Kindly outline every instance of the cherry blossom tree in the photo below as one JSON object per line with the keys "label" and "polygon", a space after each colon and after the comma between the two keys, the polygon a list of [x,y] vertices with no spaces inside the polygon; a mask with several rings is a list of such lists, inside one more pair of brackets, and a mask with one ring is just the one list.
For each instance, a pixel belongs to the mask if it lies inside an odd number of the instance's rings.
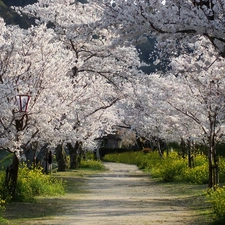
{"label": "cherry blossom tree", "polygon": [[[172,59],[171,65],[173,70],[173,74],[163,75],[158,74],[147,77],[144,83],[147,87],[142,89],[139,99],[143,102],[143,96],[147,96],[147,101],[143,104],[141,113],[148,116],[146,121],[149,121],[149,128],[146,130],[152,135],[158,131],[153,129],[155,120],[155,127],[160,127],[159,131],[157,135],[178,141],[181,138],[187,141],[194,138],[196,142],[206,144],[208,148],[209,176],[209,187],[212,187],[218,183],[218,168],[219,164],[216,152],[216,143],[224,141],[224,101],[225,94],[224,91],[224,59],[205,38],[201,38],[192,46],[193,52],[186,55],[182,55]],[[150,123],[150,117],[154,119]],[[147,114],[150,111],[154,113]]]}
{"label": "cherry blossom tree", "polygon": [[[134,42],[144,41],[139,37],[152,36],[158,40],[157,49],[161,51],[160,59],[166,53],[171,55],[173,73],[177,77],[166,77],[166,79],[160,78],[157,85],[164,97],[163,102],[169,104],[177,113],[173,112],[173,116],[178,113],[195,122],[200,129],[196,129],[197,139],[200,140],[204,139],[208,143],[209,147],[208,157],[209,161],[209,187],[217,183],[215,176],[213,177],[214,170],[212,169],[217,167],[217,159],[215,149],[215,143],[219,140],[223,140],[223,128],[224,124],[223,120],[224,98],[223,87],[224,49],[224,13],[225,1],[198,0],[176,1],[178,0],[153,1],[114,1],[104,1],[101,6],[104,13],[103,20],[106,21],[101,27],[109,27],[113,30],[118,33],[118,40],[121,43],[129,41]],[[181,122],[181,120],[176,119],[176,122]],[[193,128],[197,126],[189,126]],[[166,115],[171,115],[167,112]],[[160,127],[161,132],[163,127]],[[165,112],[163,108],[162,112]]]}
{"label": "cherry blossom tree", "polygon": [[209,186],[211,187],[218,183],[218,157],[216,153],[216,143],[224,141],[224,112],[225,103],[224,99],[225,95],[224,90],[224,68],[225,62],[223,57],[215,51],[213,46],[211,46],[208,40],[204,38],[195,43],[194,49],[195,51],[187,56],[181,56],[173,60],[172,65],[178,77],[183,77],[184,83],[189,89],[189,95],[193,98],[189,100],[190,103],[185,105],[186,106],[190,105],[191,107],[187,109],[187,107],[176,107],[184,114],[196,122],[201,129],[204,136],[204,140],[208,146],[209,176]]}
{"label": "cherry blossom tree", "polygon": [[[7,41],[1,48],[1,79],[2,101],[4,112],[1,118],[2,128],[8,128],[12,125],[11,120],[14,116],[12,110],[17,111],[15,103],[15,96],[21,94],[27,94],[31,96],[31,100],[29,106],[29,129],[30,135],[21,135],[21,143],[27,143],[32,135],[38,131],[38,133],[46,133],[41,131],[47,129],[50,119],[62,114],[60,108],[63,112],[67,109],[59,107],[62,102],[63,97],[63,92],[68,92],[70,82],[69,78],[61,76],[62,73],[66,73],[68,70],[68,64],[73,60],[69,52],[62,49],[60,43],[52,42],[55,34],[49,30],[48,31],[44,25],[39,27],[33,27],[26,31],[15,27],[9,28],[6,35]],[[5,146],[11,148],[13,141],[7,136]],[[9,135],[13,134],[14,130],[11,128],[9,129],[4,129],[4,135],[8,134]]]}
{"label": "cherry blossom tree", "polygon": [[145,35],[152,35],[157,38],[158,42],[157,48],[173,54],[181,53],[181,49],[185,49],[187,43],[195,43],[201,35],[208,39],[221,55],[224,56],[224,37],[223,33],[224,27],[224,14],[225,0],[186,0],[182,1],[172,0],[167,0],[163,1],[159,0],[147,1],[139,0],[134,2],[129,0],[125,1],[114,0],[112,1],[103,1],[101,6],[104,13],[103,20],[109,23],[102,26],[110,26],[121,35],[125,37],[123,40],[131,39],[132,41],[140,39],[140,36]]}
{"label": "cherry blossom tree", "polygon": [[[24,30],[14,26],[10,27],[6,27],[1,19],[1,38],[2,40],[0,49],[1,53],[0,60],[0,81],[1,95],[0,140],[0,149],[4,149],[14,153],[12,169],[12,188],[15,189],[15,185],[17,178],[18,165],[21,151],[30,143],[38,139],[44,141],[57,139],[52,133],[54,124],[50,121],[54,118],[60,117],[63,111],[67,110],[64,104],[64,96],[70,91],[69,87],[71,83],[69,78],[61,75],[68,72],[68,66],[73,60],[72,56],[68,50],[62,48],[61,42],[54,41],[54,33],[52,29],[47,29],[45,25]],[[26,117],[19,112],[16,103],[15,96],[25,94],[31,96],[28,112]],[[17,119],[24,125],[18,129],[15,123]]]}
{"label": "cherry blossom tree", "polygon": [[[190,119],[182,120],[181,115],[174,109],[168,104],[168,96],[165,96],[164,91],[166,88],[160,83],[168,84],[167,79],[162,76],[164,75],[152,74],[150,76],[142,75],[137,83],[136,81],[135,90],[130,93],[130,100],[120,102],[121,113],[123,113],[124,119],[124,124],[129,125],[137,133],[137,137],[143,137],[151,142],[156,144],[159,152],[162,157],[162,151],[160,143],[163,140],[168,143],[169,142],[179,142],[182,138],[186,139],[190,136],[191,130],[187,128],[189,124],[194,130],[194,124],[190,122]],[[171,86],[168,87],[170,90]]]}
{"label": "cherry blossom tree", "polygon": [[[101,27],[102,22],[101,20],[102,10],[97,3],[91,2],[87,4],[75,3],[72,1],[38,1],[38,4],[29,5],[23,8],[16,9],[31,16],[39,17],[38,23],[48,23],[53,27],[58,38],[64,45],[68,49],[73,53],[76,62],[71,64],[71,71],[66,75],[70,76],[74,89],[73,93],[70,95],[71,103],[76,109],[70,117],[66,116],[65,122],[69,117],[70,128],[67,132],[77,132],[73,137],[73,142],[83,139],[87,141],[87,137],[91,134],[98,134],[96,126],[94,129],[95,132],[84,132],[85,127],[89,127],[86,122],[90,122],[90,118],[98,118],[99,114],[104,118],[103,112],[110,108],[120,100],[124,98],[124,94],[126,87],[126,83],[135,78],[135,75],[139,73],[138,69],[141,65],[138,57],[138,53],[134,46],[121,46],[114,44],[115,33],[109,29]],[[111,112],[111,120],[108,115],[107,123],[102,122],[104,125],[99,124],[99,120],[95,119],[95,123],[92,120],[92,124],[98,123],[100,131],[103,125],[105,130],[109,130],[115,122],[113,110]],[[80,123],[84,128],[79,127]],[[74,125],[77,129],[73,129]]]}

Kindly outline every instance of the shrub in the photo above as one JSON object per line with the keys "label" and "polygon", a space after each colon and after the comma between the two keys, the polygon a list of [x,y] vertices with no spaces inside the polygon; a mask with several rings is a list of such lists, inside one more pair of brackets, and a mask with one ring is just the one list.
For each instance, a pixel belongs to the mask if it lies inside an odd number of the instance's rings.
{"label": "shrub", "polygon": [[141,154],[140,157],[140,164],[144,166],[143,168],[146,170],[147,170],[151,171],[153,168],[157,168],[160,163],[161,163],[162,159],[158,153],[159,152],[153,152],[149,153],[145,155]]}
{"label": "shrub", "polygon": [[185,181],[196,184],[206,184],[208,181],[208,166],[206,162],[204,165],[193,167],[195,168],[187,168],[187,169],[183,171],[182,178],[183,181]]}
{"label": "shrub", "polygon": [[1,171],[0,174],[0,200],[4,200],[6,204],[8,202],[12,199],[12,195],[11,197],[10,194],[8,190],[6,189],[5,184],[5,177],[6,173],[3,171]]}
{"label": "shrub", "polygon": [[102,161],[97,161],[92,159],[90,160],[86,160],[88,161],[82,160],[80,164],[80,168],[89,168],[97,170],[102,170],[104,169],[104,165],[100,162]]}
{"label": "shrub", "polygon": [[219,160],[219,174],[220,182],[225,182],[225,158],[220,157]]}
{"label": "shrub", "polygon": [[158,164],[154,166],[151,170],[151,174],[155,177],[159,178],[164,181],[167,182],[180,180],[180,176],[185,168],[187,167],[187,165],[186,161],[182,158],[179,157],[177,153],[170,153],[168,157],[164,156],[159,162],[158,160]]}
{"label": "shrub", "polygon": [[14,199],[14,200],[21,201],[33,201],[35,196],[42,196],[51,195],[51,196],[64,194],[65,184],[64,180],[54,178],[49,173],[48,175],[44,174],[43,175],[42,169],[29,169],[25,164],[21,164],[19,169],[17,185],[15,194]]}
{"label": "shrub", "polygon": [[195,167],[204,165],[208,163],[207,158],[207,156],[203,154],[196,154],[194,158],[194,165]]}
{"label": "shrub", "polygon": [[94,155],[93,151],[87,151],[85,157],[86,160],[94,160],[95,159],[95,155]]}
{"label": "shrub", "polygon": [[[167,182],[174,181],[180,181],[189,182],[197,184],[202,184],[207,183],[208,175],[208,164],[206,156],[202,154],[195,155],[194,160],[194,168],[188,168],[187,158],[183,158],[175,151],[168,154],[168,155],[164,154],[163,158],[159,156],[158,152],[152,152],[145,154],[142,152],[128,152],[116,154],[111,154],[105,155],[104,160],[109,161],[127,163],[131,164],[135,164],[141,169],[149,171],[151,173],[152,177],[160,179]],[[221,180],[223,175],[223,171],[225,176],[225,159],[224,162],[224,166],[221,165]]]}
{"label": "shrub", "polygon": [[217,187],[216,190],[210,189],[206,192],[206,196],[208,200],[212,205],[214,210],[215,216],[216,217],[215,220],[219,221],[217,222],[222,222],[224,225],[225,219],[225,187]]}
{"label": "shrub", "polygon": [[2,217],[2,213],[5,209],[5,206],[6,202],[3,198],[1,194],[0,195],[0,217]]}
{"label": "shrub", "polygon": [[11,199],[11,197],[8,193],[7,195],[7,190],[5,188],[5,172],[1,171],[0,174],[0,224],[2,220],[2,214],[5,209],[7,202],[9,202]]}

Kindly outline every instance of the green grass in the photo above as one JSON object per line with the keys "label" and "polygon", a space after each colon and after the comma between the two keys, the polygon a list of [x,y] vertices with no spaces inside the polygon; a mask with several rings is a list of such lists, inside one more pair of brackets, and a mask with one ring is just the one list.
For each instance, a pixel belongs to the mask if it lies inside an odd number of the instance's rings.
{"label": "green grass", "polygon": [[86,177],[99,173],[99,172],[104,170],[104,166],[101,170],[97,169],[95,169],[88,167],[90,168],[81,168],[77,170],[70,170],[62,172],[57,172],[53,174],[54,177],[62,179],[66,181],[66,188],[65,186],[66,193],[84,193],[84,190],[80,187],[85,183]]}
{"label": "green grass", "polygon": [[[162,182],[163,185],[167,186],[168,193],[172,193],[177,192],[178,195],[182,193],[187,195],[186,204],[190,204],[193,208],[193,210],[199,210],[199,213],[203,214],[203,216],[209,216],[214,218],[214,224],[225,224],[225,187],[217,188],[217,191],[207,191],[208,173],[208,165],[207,158],[204,154],[199,154],[195,155],[194,160],[194,167],[189,169],[188,165],[187,158],[183,158],[179,156],[176,152],[170,153],[169,156],[164,155],[163,159],[156,152],[145,154],[141,152],[128,152],[124,153],[105,155],[104,160],[108,161],[135,164],[140,168],[145,171],[150,172],[151,176],[158,181]],[[225,180],[225,159],[220,156],[220,180],[222,184]],[[204,210],[200,210],[203,206]],[[199,186],[201,191],[199,193]]]}
{"label": "green grass", "polygon": [[191,209],[192,211],[197,212],[198,216],[194,219],[193,224],[200,225],[212,225],[214,224],[213,217],[213,210],[210,204],[207,204],[207,200],[205,195],[204,193],[205,189],[206,191],[207,185],[203,184],[203,185],[190,184],[178,182],[163,182],[161,181],[157,183],[158,186],[162,186],[165,191],[168,195],[173,197],[174,201],[179,201],[181,205],[184,205]]}
{"label": "green grass", "polygon": [[8,205],[6,211],[3,215],[6,219],[2,219],[2,225],[16,225],[29,224],[29,221],[33,219],[37,219],[45,217],[46,218],[51,218],[51,216],[54,216],[61,212],[63,206],[64,207],[68,201],[75,200],[82,194],[86,194],[87,192],[84,187],[86,185],[86,181],[87,177],[100,172],[100,169],[83,168],[76,170],[70,170],[63,172],[56,172],[52,173],[52,176],[57,179],[62,179],[66,182],[65,190],[65,194],[57,196],[39,196],[35,197],[35,202],[13,202]]}
{"label": "green grass", "polygon": [[83,168],[94,170],[102,170],[104,169],[104,165],[100,162],[102,161],[98,161],[91,159],[89,160],[82,160],[80,166],[80,168],[84,169]]}
{"label": "green grass", "polygon": [[[143,154],[143,152],[124,152],[126,153],[112,154],[106,155],[104,158],[105,161],[119,162],[133,164],[137,165],[140,169],[148,171],[151,173],[152,177],[157,178],[165,182],[180,181],[184,182],[188,182],[199,184],[206,184],[208,179],[207,174],[208,171],[207,166],[207,157],[201,154],[196,155],[194,159],[195,164],[195,168],[188,168],[188,163],[187,158],[183,158],[175,152],[170,153],[168,156],[166,154],[162,159],[157,152],[147,153],[149,154]],[[223,177],[220,178],[223,179]]]}

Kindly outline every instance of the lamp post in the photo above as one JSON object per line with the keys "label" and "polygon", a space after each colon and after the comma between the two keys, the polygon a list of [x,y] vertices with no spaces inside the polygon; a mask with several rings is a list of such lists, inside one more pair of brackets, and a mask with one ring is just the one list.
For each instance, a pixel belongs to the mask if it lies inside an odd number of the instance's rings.
{"label": "lamp post", "polygon": [[28,108],[28,104],[30,99],[30,96],[28,95],[17,95],[16,98],[19,110],[19,112],[24,112],[26,113]]}
{"label": "lamp post", "polygon": [[[15,119],[15,123],[17,133],[16,134],[16,141],[19,141],[18,132],[23,130],[27,125],[28,117],[27,113],[28,105],[30,98],[30,96],[28,95],[17,95],[16,98],[17,103],[19,111],[14,113]],[[12,197],[15,193],[16,186],[17,182],[18,173],[19,163],[18,153],[16,150],[14,153],[13,161],[11,166],[7,168],[6,173],[6,181],[5,181],[7,188],[11,191],[12,195]],[[25,119],[25,124],[24,121],[24,117]]]}
{"label": "lamp post", "polygon": [[26,123],[25,125],[25,127],[23,123],[24,121],[25,116],[26,118],[26,122],[27,124],[27,119],[28,119],[27,115],[27,111],[30,98],[30,96],[28,95],[17,95],[16,98],[17,103],[19,111],[19,113],[18,111],[19,116],[20,117],[15,119],[17,132],[22,130],[26,127]]}

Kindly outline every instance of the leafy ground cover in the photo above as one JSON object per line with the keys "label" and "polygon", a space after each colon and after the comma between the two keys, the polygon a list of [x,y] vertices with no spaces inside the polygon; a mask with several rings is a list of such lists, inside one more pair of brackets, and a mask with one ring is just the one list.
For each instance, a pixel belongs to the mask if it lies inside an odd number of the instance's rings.
{"label": "leafy ground cover", "polygon": [[86,177],[97,173],[102,170],[97,170],[84,168],[84,169],[75,170],[71,170],[63,172],[56,172],[51,175],[56,179],[63,180],[65,184],[65,190],[66,196],[63,194],[55,196],[41,196],[35,197],[34,201],[26,202],[12,202],[6,206],[6,210],[3,213],[3,217],[0,221],[0,224],[9,225],[14,225],[26,223],[29,223],[30,220],[34,220],[37,218],[47,217],[51,218],[51,216],[56,215],[61,212],[63,207],[68,199],[72,200],[78,196],[76,195],[82,194],[86,192],[82,187],[85,183]]}
{"label": "leafy ground cover", "polygon": [[[23,163],[20,164],[17,183],[15,194],[12,197],[11,194],[5,186],[5,176],[6,174],[5,169],[10,163],[12,159],[13,154],[8,154],[2,153],[0,159],[1,163],[0,178],[0,224],[5,223],[7,224],[7,222],[2,216],[5,210],[11,207],[15,207],[15,209],[22,217],[26,217],[33,216],[33,211],[34,213],[38,212],[42,215],[50,213],[51,214],[52,210],[51,206],[47,203],[45,201],[46,198],[51,197],[54,205],[54,199],[64,195],[65,191],[69,192],[71,188],[72,190],[78,192],[78,190],[75,186],[79,184],[79,179],[85,175],[93,173],[93,171],[97,171],[105,169],[101,162],[91,159],[83,161],[82,160],[80,165],[81,169],[77,170],[71,170],[64,172],[56,172],[57,168],[53,169],[52,173],[47,174],[43,174],[43,168],[29,168]],[[72,181],[74,187],[71,187],[69,181]],[[74,177],[78,177],[77,178],[74,186]],[[53,210],[57,212],[57,207]],[[39,206],[41,210],[38,210]]]}

